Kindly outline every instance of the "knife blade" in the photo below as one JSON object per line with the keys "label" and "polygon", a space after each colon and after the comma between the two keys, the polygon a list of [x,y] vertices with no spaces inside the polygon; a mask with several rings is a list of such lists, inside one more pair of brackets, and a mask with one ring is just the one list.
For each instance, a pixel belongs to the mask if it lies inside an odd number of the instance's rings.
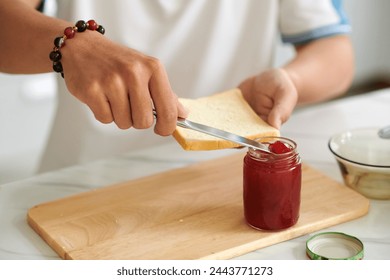
{"label": "knife blade", "polygon": [[[243,146],[259,150],[270,154],[274,154],[268,150],[267,146],[263,144],[245,137],[212,127],[202,124],[194,122],[184,118],[178,118],[177,122],[177,126],[188,129],[191,129],[203,133],[219,138],[239,144]],[[153,114],[157,119],[157,114],[155,110],[153,110]]]}

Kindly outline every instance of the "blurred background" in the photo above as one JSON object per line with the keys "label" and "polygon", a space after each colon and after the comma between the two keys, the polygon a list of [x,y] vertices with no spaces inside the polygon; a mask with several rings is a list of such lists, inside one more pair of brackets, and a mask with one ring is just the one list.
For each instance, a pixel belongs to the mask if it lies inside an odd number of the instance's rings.
{"label": "blurred background", "polygon": [[[55,73],[50,74],[28,75],[14,75],[0,74],[0,184],[26,178],[34,175],[47,139],[57,104]],[[352,87],[343,98],[383,88],[390,86],[390,38],[388,29],[390,28],[390,18],[387,14],[390,10],[390,0],[344,0],[344,6],[353,28],[351,36],[355,50],[356,60],[356,74]],[[292,47],[279,45],[275,65],[280,65],[292,56]],[[55,10],[55,5],[52,0],[48,0],[47,13],[52,14]]]}

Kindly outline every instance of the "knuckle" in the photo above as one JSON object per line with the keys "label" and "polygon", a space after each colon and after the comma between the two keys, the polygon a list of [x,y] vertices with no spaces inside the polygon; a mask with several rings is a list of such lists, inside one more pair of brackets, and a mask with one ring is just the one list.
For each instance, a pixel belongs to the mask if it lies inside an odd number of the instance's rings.
{"label": "knuckle", "polygon": [[141,60],[137,60],[128,65],[128,70],[132,73],[141,73],[145,72],[152,73],[159,70],[163,68],[163,65],[159,59],[150,56],[146,56]]}
{"label": "knuckle", "polygon": [[160,128],[156,126],[154,132],[155,130],[155,133],[161,136],[168,136],[172,135],[172,134],[174,131],[174,129],[162,128]]}
{"label": "knuckle", "polygon": [[136,87],[143,83],[156,73],[164,72],[165,70],[163,65],[161,61],[156,58],[148,56],[144,56],[141,58],[132,60],[127,62],[121,66],[120,71],[123,76],[129,83],[132,87]]}
{"label": "knuckle", "polygon": [[178,118],[176,110],[166,110],[162,115],[161,117],[169,123],[175,123],[177,120],[177,116]]}
{"label": "knuckle", "polygon": [[177,116],[174,112],[168,112],[170,111],[163,113],[162,115],[160,114],[158,120],[157,118],[157,123],[155,127],[155,133],[162,136],[167,136],[172,135],[176,128]]}
{"label": "knuckle", "polygon": [[119,73],[108,73],[102,77],[101,79],[101,83],[103,86],[104,84],[106,88],[120,88],[123,82],[122,83],[122,79]]}
{"label": "knuckle", "polygon": [[153,70],[155,70],[163,68],[163,66],[162,62],[158,59],[154,57],[149,57],[146,59],[146,63],[149,68]]}
{"label": "knuckle", "polygon": [[153,124],[153,117],[149,116],[143,116],[135,121],[134,122],[133,127],[137,129],[145,129],[150,128]]}
{"label": "knuckle", "polygon": [[112,118],[111,114],[97,113],[94,112],[95,119],[104,124],[108,124],[113,122],[113,118]]}
{"label": "knuckle", "polygon": [[103,104],[97,99],[92,98],[86,102],[87,105],[90,109],[94,115],[95,119],[100,122],[106,124],[110,123],[114,121],[111,111],[108,108],[108,111],[105,105]]}
{"label": "knuckle", "polygon": [[115,121],[116,124],[118,128],[124,130],[128,129],[132,127],[132,125],[130,121],[124,122]]}

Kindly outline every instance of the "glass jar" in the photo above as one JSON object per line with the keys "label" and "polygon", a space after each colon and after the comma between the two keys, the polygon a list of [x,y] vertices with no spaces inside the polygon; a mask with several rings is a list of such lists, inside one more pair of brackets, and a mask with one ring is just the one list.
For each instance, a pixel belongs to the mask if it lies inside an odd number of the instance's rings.
{"label": "glass jar", "polygon": [[278,230],[290,227],[297,223],[299,217],[301,185],[301,160],[297,150],[297,146],[295,142],[287,138],[281,137],[267,137],[255,139],[268,147],[278,141],[282,142],[289,150],[279,154],[272,154],[250,148],[244,158],[243,177],[243,192],[244,212],[245,218],[248,224],[256,229],[269,230]]}

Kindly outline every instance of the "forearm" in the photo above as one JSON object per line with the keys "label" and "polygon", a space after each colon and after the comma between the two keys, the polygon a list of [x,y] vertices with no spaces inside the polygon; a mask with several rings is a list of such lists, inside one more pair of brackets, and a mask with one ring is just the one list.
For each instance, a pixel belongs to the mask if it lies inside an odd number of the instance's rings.
{"label": "forearm", "polygon": [[335,36],[314,41],[306,45],[297,48],[297,55],[293,60],[283,67],[287,71],[296,87],[298,94],[298,103],[302,104],[322,101],[340,95],[346,91],[352,82],[354,70],[354,60],[353,51],[350,40],[347,36]]}
{"label": "forearm", "polygon": [[72,24],[62,20],[46,16],[34,9],[34,5],[38,1],[34,0],[30,2],[26,0],[0,0],[0,26],[3,26],[0,30],[0,36],[1,40],[0,47],[0,72],[27,74],[30,73],[39,73],[52,71],[52,64],[49,58],[49,54],[53,47],[53,41],[55,37],[60,36],[65,27],[72,25]]}

